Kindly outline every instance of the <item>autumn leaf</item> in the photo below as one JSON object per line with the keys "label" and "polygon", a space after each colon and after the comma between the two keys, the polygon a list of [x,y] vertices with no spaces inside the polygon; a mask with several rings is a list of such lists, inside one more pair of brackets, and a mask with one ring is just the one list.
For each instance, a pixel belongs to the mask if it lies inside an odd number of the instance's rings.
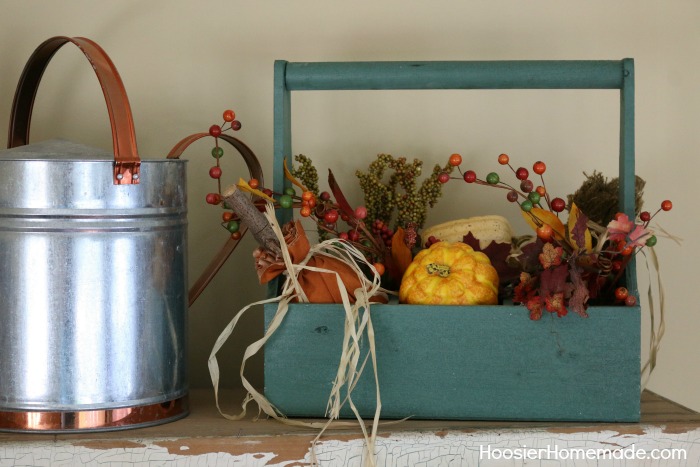
{"label": "autumn leaf", "polygon": [[538,237],[536,240],[527,243],[521,246],[519,252],[511,256],[511,261],[515,261],[517,267],[524,271],[533,271],[539,268],[540,265],[539,260],[539,255],[541,254],[544,244]]}
{"label": "autumn leaf", "polygon": [[569,299],[569,306],[573,311],[577,313],[582,317],[586,318],[588,316],[586,311],[589,298],[589,292],[587,284],[583,279],[580,271],[577,267],[572,267],[569,272],[573,289],[572,295]]}
{"label": "autumn leaf", "polygon": [[553,228],[554,235],[554,240],[562,240],[566,238],[566,230],[564,225],[556,214],[541,208],[532,208],[529,212],[521,211],[524,218],[531,228],[536,231],[539,226],[538,221],[542,224],[546,224]]}
{"label": "autumn leaf", "polygon": [[496,270],[498,274],[500,284],[504,285],[513,282],[518,276],[520,272],[519,268],[515,268],[510,266],[507,261],[511,251],[511,243],[491,241],[485,248],[481,248],[480,241],[473,236],[472,232],[468,232],[468,234],[464,236],[462,242],[470,246],[476,251],[480,251],[487,255],[492,265]]}
{"label": "autumn leaf", "polygon": [[304,192],[309,191],[309,190],[294,177],[291,172],[288,168],[287,163],[287,159],[285,158],[284,157],[283,164],[285,178],[291,182],[293,184],[297,186]]}
{"label": "autumn leaf", "polygon": [[627,234],[631,232],[635,228],[635,223],[629,219],[627,215],[623,214],[618,214],[614,220],[610,221],[607,227],[609,238],[613,241],[625,241]]}
{"label": "autumn leaf", "polygon": [[252,188],[243,178],[239,178],[239,182],[237,184],[238,188],[246,192],[253,194],[257,196],[273,203],[275,202],[275,200],[261,191],[257,189]]}
{"label": "autumn leaf", "polygon": [[553,268],[545,269],[540,275],[540,282],[539,295],[542,297],[547,297],[552,294],[561,292],[566,294],[570,289],[570,284],[567,283],[568,269],[568,264],[563,264]]}
{"label": "autumn leaf", "polygon": [[647,240],[653,235],[652,231],[646,229],[641,225],[636,225],[635,229],[629,234],[630,245],[634,247],[640,247],[644,246]]}
{"label": "autumn leaf", "polygon": [[329,186],[341,211],[347,215],[350,219],[354,219],[355,217],[353,208],[351,207],[339,186],[331,170],[329,168],[329,173],[328,180]]}
{"label": "autumn leaf", "polygon": [[542,315],[542,307],[543,309],[541,298],[537,296],[533,296],[526,304],[526,306],[530,312],[530,320],[539,320]]}
{"label": "autumn leaf", "polygon": [[554,245],[550,243],[545,243],[543,247],[542,252],[539,256],[539,260],[543,267],[546,269],[558,266],[562,263],[562,257],[563,251],[562,247],[554,247]]}
{"label": "autumn leaf", "polygon": [[582,249],[589,251],[592,249],[592,237],[590,232],[587,227],[588,219],[582,211],[572,202],[568,220],[568,229],[570,233],[570,241],[575,250]]}
{"label": "autumn leaf", "polygon": [[393,262],[397,269],[397,277],[402,277],[408,267],[411,263],[413,258],[411,251],[405,243],[405,232],[403,228],[398,227],[392,238],[391,247],[391,254]]}
{"label": "autumn leaf", "polygon": [[529,273],[521,272],[520,276],[520,280],[519,284],[514,287],[514,293],[513,298],[514,302],[519,303],[524,303],[528,301],[535,293],[535,288],[537,280],[537,276],[533,277]]}
{"label": "autumn leaf", "polygon": [[558,292],[553,294],[549,295],[545,298],[545,304],[547,311],[552,312],[552,313],[556,312],[559,317],[562,317],[566,315],[568,311],[565,306],[565,301],[563,292]]}

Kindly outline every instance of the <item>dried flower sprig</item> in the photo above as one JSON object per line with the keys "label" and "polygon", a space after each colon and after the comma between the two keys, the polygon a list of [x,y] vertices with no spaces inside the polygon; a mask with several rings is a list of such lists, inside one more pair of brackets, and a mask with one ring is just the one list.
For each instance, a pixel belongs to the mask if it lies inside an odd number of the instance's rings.
{"label": "dried flower sprig", "polygon": [[[367,172],[357,171],[356,175],[359,180],[364,196],[368,222],[380,221],[382,225],[391,225],[396,209],[396,217],[393,223],[393,231],[399,227],[406,228],[410,223],[421,229],[426,220],[428,208],[433,208],[442,194],[440,178],[443,174],[452,172],[453,166],[448,164],[443,167],[436,165],[430,175],[419,185],[417,179],[421,176],[423,163],[418,158],[409,163],[405,157],[396,158],[387,154],[379,154],[376,160],[369,165]],[[385,176],[387,171],[392,171],[388,175],[388,181]]]}

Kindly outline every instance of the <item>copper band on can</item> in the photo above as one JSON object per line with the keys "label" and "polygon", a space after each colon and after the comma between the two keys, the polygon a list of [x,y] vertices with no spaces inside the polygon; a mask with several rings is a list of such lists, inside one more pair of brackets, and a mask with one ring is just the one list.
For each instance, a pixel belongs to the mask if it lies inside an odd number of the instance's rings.
{"label": "copper band on can", "polygon": [[46,432],[101,431],[115,430],[140,427],[160,424],[172,421],[187,416],[189,409],[188,398],[186,396],[161,403],[141,406],[94,410],[76,411],[0,411],[0,431]]}

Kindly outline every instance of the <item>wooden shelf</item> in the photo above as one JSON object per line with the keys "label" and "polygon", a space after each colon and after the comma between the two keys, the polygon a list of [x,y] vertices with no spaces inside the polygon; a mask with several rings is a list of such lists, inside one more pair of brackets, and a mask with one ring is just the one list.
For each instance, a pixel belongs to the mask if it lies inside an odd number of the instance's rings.
{"label": "wooden shelf", "polygon": [[[147,463],[159,465],[175,462],[179,465],[230,465],[240,461],[242,465],[305,465],[308,461],[309,446],[317,433],[316,429],[291,427],[269,419],[253,421],[252,416],[237,422],[226,420],[216,411],[212,390],[194,390],[191,394],[191,413],[187,418],[167,424],[145,428],[97,433],[63,434],[28,434],[0,433],[0,465],[13,465],[13,461],[21,461],[23,465],[82,465],[109,462]],[[477,463],[481,450],[490,449],[510,450],[518,448],[599,449],[684,449],[688,460],[700,460],[700,414],[646,390],[642,397],[642,420],[639,424],[475,421],[412,420],[381,425],[376,450],[380,465],[411,465],[432,460],[431,465],[456,465]],[[322,466],[360,465],[364,441],[360,429],[355,427],[333,429],[326,432],[316,450]],[[242,393],[228,391],[221,393],[222,409],[238,412]]]}

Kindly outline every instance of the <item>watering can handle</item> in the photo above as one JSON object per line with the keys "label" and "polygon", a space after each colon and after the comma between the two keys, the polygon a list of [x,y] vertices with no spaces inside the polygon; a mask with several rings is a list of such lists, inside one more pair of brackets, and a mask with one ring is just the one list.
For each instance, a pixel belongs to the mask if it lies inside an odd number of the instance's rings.
{"label": "watering can handle", "polygon": [[[241,237],[237,239],[229,238],[219,251],[210,262],[189,290],[188,297],[188,305],[191,306],[215,276],[235,249],[247,231],[246,226],[241,226],[240,231]],[[259,179],[260,185],[264,184],[262,168],[258,159],[253,152],[248,146],[238,139],[222,133],[218,138],[222,139],[234,147],[240,154],[243,158],[248,168],[251,178]],[[210,136],[209,133],[196,133],[184,138],[174,146],[167,156],[168,159],[177,159],[182,155],[186,148],[196,141],[204,137]]]}
{"label": "watering can handle", "polygon": [[11,112],[8,140],[8,149],[28,144],[32,111],[39,84],[46,67],[53,56],[63,45],[69,42],[75,44],[84,54],[90,62],[97,76],[103,91],[109,114],[112,132],[115,163],[114,168],[114,184],[139,184],[140,159],[137,150],[133,120],[126,92],[116,67],[103,49],[93,41],[82,37],[73,37],[57,36],[49,39],[38,46],[27,62],[18,83]]}

